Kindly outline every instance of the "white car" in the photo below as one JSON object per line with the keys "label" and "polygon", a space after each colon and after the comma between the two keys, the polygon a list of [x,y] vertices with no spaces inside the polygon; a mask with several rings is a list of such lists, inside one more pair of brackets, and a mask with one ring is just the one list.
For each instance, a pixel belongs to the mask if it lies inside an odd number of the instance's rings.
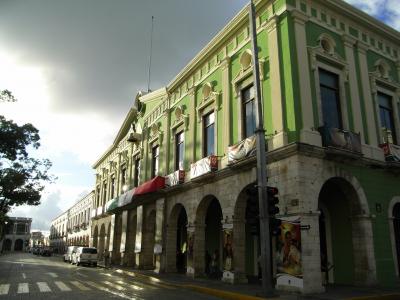
{"label": "white car", "polygon": [[64,262],[68,262],[72,263],[72,255],[76,250],[79,247],[77,246],[69,246],[67,249],[66,253],[64,255]]}
{"label": "white car", "polygon": [[97,260],[98,256],[97,253],[97,249],[93,247],[78,247],[74,253],[73,251],[72,258],[72,263],[77,265],[84,264],[97,266]]}

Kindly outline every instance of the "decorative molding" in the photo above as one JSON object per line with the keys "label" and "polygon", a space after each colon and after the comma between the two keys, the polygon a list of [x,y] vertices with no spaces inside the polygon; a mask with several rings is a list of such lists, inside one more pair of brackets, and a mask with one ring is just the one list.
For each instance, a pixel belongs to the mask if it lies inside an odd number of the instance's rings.
{"label": "decorative molding", "polygon": [[149,148],[150,152],[151,150],[151,145],[157,141],[158,141],[159,145],[162,145],[163,132],[162,131],[160,128],[161,127],[159,123],[153,123],[149,129],[148,127],[149,133],[149,138],[148,143],[150,147]]}
{"label": "decorative molding", "polygon": [[202,116],[204,109],[212,104],[214,104],[214,111],[218,111],[220,103],[219,104],[219,99],[220,93],[218,92],[213,91],[213,87],[211,83],[209,82],[208,82],[203,85],[202,92],[202,99],[201,101],[196,108],[198,117],[198,122],[202,122]]}
{"label": "decorative molding", "polygon": [[321,58],[329,63],[339,67],[342,68],[345,73],[345,81],[348,82],[349,68],[348,64],[345,59],[338,54],[336,53],[329,54],[324,51],[321,46],[317,46],[319,47],[308,47],[308,51],[310,56],[311,69],[314,71],[318,70],[317,69],[318,63],[318,57]]}
{"label": "decorative molding", "polygon": [[179,126],[184,125],[185,132],[187,129],[188,131],[189,123],[189,115],[183,113],[183,107],[181,106],[177,106],[174,111],[176,119],[171,127],[171,132],[175,131]]}

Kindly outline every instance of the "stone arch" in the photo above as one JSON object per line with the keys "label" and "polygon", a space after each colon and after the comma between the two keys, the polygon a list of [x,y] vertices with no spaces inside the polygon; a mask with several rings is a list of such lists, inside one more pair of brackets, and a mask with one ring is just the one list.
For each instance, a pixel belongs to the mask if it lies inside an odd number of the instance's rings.
{"label": "stone arch", "polygon": [[[333,266],[334,279],[334,283],[355,284],[369,285],[376,282],[376,266],[375,262],[371,217],[369,214],[369,206],[364,192],[358,180],[353,176],[339,169],[336,169],[341,176],[334,176],[323,182],[318,197],[318,209],[324,213],[320,215],[319,227],[319,231],[322,269],[329,270],[329,265]],[[327,220],[320,219],[329,212],[329,219],[332,223],[328,225]],[[330,237],[328,235],[327,226],[331,229],[329,233]],[[325,210],[322,209],[321,204],[323,205]],[[329,253],[333,253],[331,258]],[[345,244],[349,246],[344,247]],[[328,271],[324,273],[326,275]]]}
{"label": "stone arch", "polygon": [[[194,236],[194,248],[193,258],[194,269],[197,274],[203,274],[207,272],[207,269],[205,257],[208,250],[210,257],[214,251],[218,251],[218,268],[222,269],[222,208],[219,199],[210,193],[202,199],[197,208],[196,213]],[[187,259],[190,260],[190,254]],[[188,237],[189,241],[190,243],[190,237]],[[189,268],[189,261],[188,266]]]}
{"label": "stone arch", "polygon": [[259,234],[252,232],[250,227],[256,224],[250,224],[247,211],[250,205],[255,206],[254,208],[258,210],[258,195],[253,195],[256,200],[250,203],[250,191],[254,191],[255,182],[252,182],[244,187],[238,194],[237,197],[234,210],[233,231],[233,255],[234,261],[233,265],[234,277],[234,282],[246,282],[249,278],[250,282],[253,278],[258,281],[258,260]]}
{"label": "stone arch", "polygon": [[154,269],[154,247],[155,241],[156,219],[156,211],[154,207],[148,207],[145,212],[145,216],[143,220],[144,224],[143,223],[142,242],[142,246],[143,266],[144,269]]}
{"label": "stone arch", "polygon": [[[389,228],[390,236],[392,247],[393,258],[394,262],[394,266],[397,277],[400,277],[400,231],[396,237],[396,233],[395,222],[396,222],[394,214],[395,213],[395,209],[396,207],[396,211],[400,205],[400,196],[396,196],[391,199],[391,200],[388,207],[388,212]],[[399,220],[396,221],[399,222]]]}
{"label": "stone arch", "polygon": [[[167,244],[166,246],[167,264],[166,268],[167,272],[174,272],[179,271],[177,265],[178,237],[179,233],[183,228],[178,228],[179,222],[179,218],[183,213],[186,217],[185,232],[181,234],[183,234],[185,238],[185,244],[187,239],[187,212],[184,205],[181,203],[176,203],[172,208],[170,212],[168,217],[167,232]],[[185,258],[185,265],[186,263],[186,248],[182,254]]]}

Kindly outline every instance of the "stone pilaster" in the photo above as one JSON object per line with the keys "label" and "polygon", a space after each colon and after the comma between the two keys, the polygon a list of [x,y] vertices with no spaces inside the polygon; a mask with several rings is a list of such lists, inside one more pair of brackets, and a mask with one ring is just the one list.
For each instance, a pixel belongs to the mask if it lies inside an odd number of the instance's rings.
{"label": "stone pilaster", "polygon": [[223,118],[224,122],[223,131],[223,147],[224,151],[227,151],[227,147],[232,144],[231,137],[231,125],[232,119],[231,121],[232,110],[230,98],[231,97],[230,92],[230,62],[231,60],[229,56],[226,56],[221,63],[222,75],[222,100]]}
{"label": "stone pilaster", "polygon": [[280,57],[279,58],[280,53],[278,35],[277,20],[277,16],[271,18],[267,25],[268,39],[270,62],[270,82],[271,88],[272,110],[273,114],[272,115],[273,131],[274,129],[275,134],[268,146],[269,146],[269,151],[286,145],[288,141],[287,134],[284,130],[283,115],[283,102],[281,80]]}
{"label": "stone pilaster", "polygon": [[[300,142],[318,146],[322,145],[321,137],[319,133],[314,127],[314,120],[310,77],[299,75],[299,82],[302,118],[302,127],[300,137]],[[307,16],[299,11],[295,10],[291,12],[294,22],[294,26],[296,42],[297,55],[298,69],[308,75],[309,65],[309,60],[307,51],[306,36],[305,24],[308,20]]]}
{"label": "stone pilaster", "polygon": [[143,268],[143,264],[142,245],[142,241],[143,221],[143,206],[138,206],[137,209],[137,224],[136,229],[135,250],[135,265],[139,268]]}
{"label": "stone pilaster", "polygon": [[165,260],[166,252],[164,248],[165,243],[164,242],[164,216],[165,198],[156,200],[156,215],[155,234],[155,238],[154,236],[155,242],[154,248],[155,262],[155,272],[159,273],[165,271]]}
{"label": "stone pilaster", "polygon": [[196,129],[197,123],[196,119],[197,117],[196,108],[196,104],[195,87],[194,87],[189,90],[188,95],[189,95],[190,115],[189,136],[188,146],[189,145],[191,145],[188,157],[189,163],[195,162],[196,160],[195,143],[196,145]]}
{"label": "stone pilaster", "polygon": [[[110,223],[111,223],[109,236],[108,247],[110,261],[112,260],[113,256],[114,242],[112,241],[114,241],[115,227],[115,215],[114,213],[111,217],[111,219]],[[107,243],[106,244],[107,246]]]}

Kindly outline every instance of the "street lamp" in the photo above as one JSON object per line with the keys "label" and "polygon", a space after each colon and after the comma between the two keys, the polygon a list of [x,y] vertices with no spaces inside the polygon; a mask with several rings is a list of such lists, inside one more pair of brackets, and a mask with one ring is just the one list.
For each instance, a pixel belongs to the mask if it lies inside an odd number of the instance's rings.
{"label": "street lamp", "polygon": [[274,288],[272,284],[271,251],[271,242],[269,224],[268,196],[267,191],[267,171],[266,162],[265,139],[265,132],[263,124],[263,117],[260,85],[257,38],[256,24],[255,19],[255,8],[253,0],[250,0],[249,12],[249,16],[251,35],[251,41],[253,60],[253,72],[255,95],[256,135],[257,175],[257,179],[259,206],[260,232],[261,256],[262,285],[264,296],[272,296],[274,293]]}

